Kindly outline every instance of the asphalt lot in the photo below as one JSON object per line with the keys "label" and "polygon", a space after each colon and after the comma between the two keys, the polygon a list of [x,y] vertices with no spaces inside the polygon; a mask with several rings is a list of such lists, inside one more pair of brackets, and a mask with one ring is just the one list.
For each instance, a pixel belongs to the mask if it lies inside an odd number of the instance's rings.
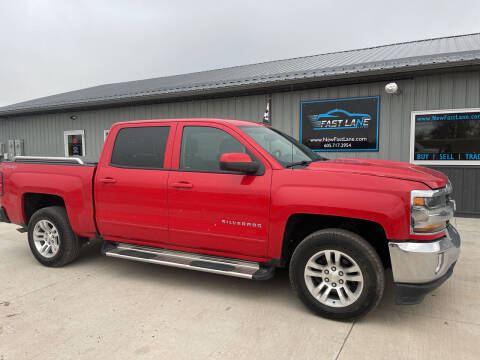
{"label": "asphalt lot", "polygon": [[423,359],[480,359],[480,219],[457,219],[456,225],[462,236],[462,253],[453,276],[441,287],[426,297],[422,304],[408,307],[394,305],[394,293],[390,275],[386,295],[378,309],[356,322],[337,322],[317,317],[310,313],[291,292],[286,271],[279,271],[273,281],[259,282],[102,257],[97,243],[85,249],[80,259],[67,267],[55,269],[43,267],[35,261],[29,250],[25,234],[17,233],[14,225],[0,224],[0,360],[37,359],[168,359]]}

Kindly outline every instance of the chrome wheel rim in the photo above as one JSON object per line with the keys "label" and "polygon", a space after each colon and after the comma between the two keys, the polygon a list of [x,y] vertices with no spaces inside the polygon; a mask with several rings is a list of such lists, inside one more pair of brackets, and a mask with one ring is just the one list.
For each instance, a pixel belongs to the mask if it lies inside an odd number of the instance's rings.
{"label": "chrome wheel rim", "polygon": [[363,289],[364,280],[362,272],[356,261],[342,251],[336,250],[323,250],[313,255],[308,261],[305,268],[304,276],[307,287],[312,296],[318,301],[323,304],[332,307],[345,307],[350,305],[357,301],[361,294]]}
{"label": "chrome wheel rim", "polygon": [[51,258],[55,256],[58,252],[60,247],[60,238],[58,230],[55,225],[51,222],[47,220],[40,220],[35,224],[33,232],[33,238],[35,246],[40,255],[46,258]]}

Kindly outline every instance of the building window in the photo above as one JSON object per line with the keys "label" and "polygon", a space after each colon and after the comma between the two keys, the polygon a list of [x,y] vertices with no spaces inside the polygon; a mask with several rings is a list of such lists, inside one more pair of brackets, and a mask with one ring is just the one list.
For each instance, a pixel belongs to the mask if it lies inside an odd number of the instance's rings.
{"label": "building window", "polygon": [[116,137],[111,159],[111,165],[119,167],[128,168],[153,169],[160,169],[164,168],[164,164],[165,152],[169,134],[170,126],[157,126],[153,127],[136,127],[124,128],[119,131]]}
{"label": "building window", "polygon": [[104,130],[104,141],[105,141],[108,135],[110,130]]}
{"label": "building window", "polygon": [[65,157],[85,157],[85,134],[84,130],[72,130],[70,131],[65,131],[64,135]]}
{"label": "building window", "polygon": [[413,111],[411,117],[411,128],[410,161],[412,163],[423,165],[480,165],[480,109],[454,109],[452,110]]}

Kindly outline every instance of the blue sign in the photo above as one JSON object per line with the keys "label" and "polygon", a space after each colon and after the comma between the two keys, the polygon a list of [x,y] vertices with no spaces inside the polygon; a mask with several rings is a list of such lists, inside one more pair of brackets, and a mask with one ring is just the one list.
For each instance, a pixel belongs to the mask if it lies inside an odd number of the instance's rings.
{"label": "blue sign", "polygon": [[322,100],[301,102],[301,116],[300,136],[301,142],[315,151],[378,151],[379,109],[379,96],[374,96],[370,97]]}

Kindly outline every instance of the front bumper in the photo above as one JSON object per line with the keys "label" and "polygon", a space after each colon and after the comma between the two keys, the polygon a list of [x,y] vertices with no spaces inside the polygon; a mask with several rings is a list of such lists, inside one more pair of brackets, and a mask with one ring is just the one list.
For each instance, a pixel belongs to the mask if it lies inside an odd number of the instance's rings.
{"label": "front bumper", "polygon": [[4,208],[0,206],[0,222],[3,222],[10,223],[10,221],[6,213]]}
{"label": "front bumper", "polygon": [[389,242],[389,249],[392,266],[393,277],[397,290],[396,302],[400,304],[415,304],[420,302],[424,299],[425,294],[439,286],[450,277],[460,252],[460,237],[457,231],[450,223],[447,228],[446,236],[434,241],[410,242]]}

